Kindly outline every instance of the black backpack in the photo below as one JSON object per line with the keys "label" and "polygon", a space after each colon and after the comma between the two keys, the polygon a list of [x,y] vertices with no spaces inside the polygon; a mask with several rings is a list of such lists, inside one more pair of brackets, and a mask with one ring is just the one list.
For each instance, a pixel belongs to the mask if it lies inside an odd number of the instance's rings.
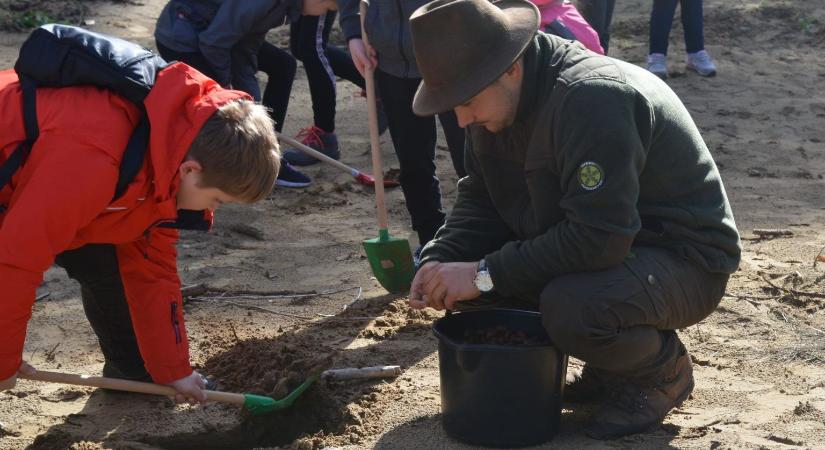
{"label": "black backpack", "polygon": [[27,158],[39,134],[36,111],[36,87],[63,87],[81,85],[93,85],[111,90],[139,106],[143,113],[127,144],[119,170],[119,175],[113,201],[120,197],[137,174],[142,166],[149,139],[150,127],[143,102],[155,83],[156,75],[169,64],[152,52],[136,44],[117,38],[93,32],[77,27],[55,24],[46,24],[33,31],[23,44],[14,68],[20,80],[23,98],[23,113],[26,137],[0,168],[0,190],[4,187]]}

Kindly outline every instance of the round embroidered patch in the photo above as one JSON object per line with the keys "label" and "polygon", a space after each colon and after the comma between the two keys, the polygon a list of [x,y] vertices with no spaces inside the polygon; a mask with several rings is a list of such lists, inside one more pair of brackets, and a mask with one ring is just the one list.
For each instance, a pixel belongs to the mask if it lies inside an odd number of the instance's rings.
{"label": "round embroidered patch", "polygon": [[592,161],[586,161],[580,165],[578,171],[579,181],[581,185],[585,190],[592,191],[602,187],[604,180],[604,173],[601,167],[596,163]]}

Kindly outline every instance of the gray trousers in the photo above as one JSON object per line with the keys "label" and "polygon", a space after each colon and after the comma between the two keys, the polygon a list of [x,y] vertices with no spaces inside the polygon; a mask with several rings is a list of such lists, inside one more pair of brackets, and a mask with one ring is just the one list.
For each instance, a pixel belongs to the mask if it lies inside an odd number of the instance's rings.
{"label": "gray trousers", "polygon": [[674,365],[682,346],[674,330],[694,325],[709,315],[718,305],[725,291],[729,275],[709,273],[694,263],[666,250],[646,247],[633,247],[632,254],[621,265],[603,271],[578,273],[561,276],[548,283],[541,294],[539,305],[512,299],[482,299],[458,303],[461,310],[495,307],[540,310],[544,326],[555,345],[563,352],[582,360],[593,367],[605,370],[642,384],[659,381]]}

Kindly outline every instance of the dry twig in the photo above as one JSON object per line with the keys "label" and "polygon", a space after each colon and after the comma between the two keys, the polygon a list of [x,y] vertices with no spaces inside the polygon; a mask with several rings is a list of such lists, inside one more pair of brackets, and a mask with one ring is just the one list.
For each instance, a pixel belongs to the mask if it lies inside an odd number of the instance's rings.
{"label": "dry twig", "polygon": [[[226,300],[251,299],[268,299],[291,298],[306,298],[334,294],[358,289],[361,290],[361,286],[356,286],[333,290],[318,292],[313,291],[305,292],[298,292],[286,290],[272,291],[260,291],[226,288],[211,287],[200,284],[197,285],[187,286],[181,289],[182,295],[192,301],[207,300],[218,298]],[[204,295],[211,293],[216,293],[221,294],[216,296]]]}
{"label": "dry twig", "polygon": [[825,298],[825,293],[811,292],[807,291],[803,291],[791,288],[782,287],[778,285],[773,282],[763,272],[762,276],[763,280],[775,289],[789,293],[796,296],[803,296],[815,298]]}
{"label": "dry twig", "polygon": [[754,229],[752,233],[762,238],[770,238],[784,236],[792,236],[793,232],[789,229]]}
{"label": "dry twig", "polygon": [[265,312],[277,315],[306,320],[312,320],[314,317],[303,316],[280,312],[252,305],[245,305],[230,301],[226,301],[227,304],[247,309]]}

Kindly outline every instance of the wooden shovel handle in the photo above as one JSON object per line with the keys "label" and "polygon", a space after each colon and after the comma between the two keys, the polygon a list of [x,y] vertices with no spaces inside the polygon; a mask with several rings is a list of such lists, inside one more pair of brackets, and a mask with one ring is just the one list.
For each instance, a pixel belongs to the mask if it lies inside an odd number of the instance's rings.
{"label": "wooden shovel handle", "polygon": [[[173,396],[178,393],[173,387],[149,383],[95,376],[70,374],[38,370],[33,375],[18,374],[19,378],[31,380],[74,385],[87,386],[114,390],[165,396]],[[244,405],[245,399],[243,394],[232,393],[204,390],[208,400],[239,405]]]}
{"label": "wooden shovel handle", "polygon": [[[380,150],[378,127],[377,112],[374,77],[374,68],[370,67],[365,72],[365,84],[367,96],[369,129],[371,149],[373,175],[375,182],[376,205],[378,218],[379,229],[388,229],[388,218],[385,203],[385,199],[383,175],[383,168]],[[362,39],[367,46],[370,46],[364,25],[364,21],[367,5],[362,1],[359,5],[361,25]]]}
{"label": "wooden shovel handle", "polygon": [[350,173],[351,175],[356,176],[361,172],[316,150],[288,136],[282,134],[276,131],[276,134],[279,140],[284,142],[289,145],[323,162],[327,163]]}

